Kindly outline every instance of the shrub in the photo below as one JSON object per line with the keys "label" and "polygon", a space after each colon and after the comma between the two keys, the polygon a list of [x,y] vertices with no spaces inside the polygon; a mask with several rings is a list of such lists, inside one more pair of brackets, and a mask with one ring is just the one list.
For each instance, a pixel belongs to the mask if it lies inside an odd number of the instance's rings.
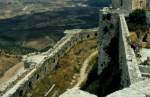
{"label": "shrub", "polygon": [[139,24],[146,24],[146,14],[145,10],[141,9],[137,9],[135,10],[131,13],[129,15],[129,22]]}

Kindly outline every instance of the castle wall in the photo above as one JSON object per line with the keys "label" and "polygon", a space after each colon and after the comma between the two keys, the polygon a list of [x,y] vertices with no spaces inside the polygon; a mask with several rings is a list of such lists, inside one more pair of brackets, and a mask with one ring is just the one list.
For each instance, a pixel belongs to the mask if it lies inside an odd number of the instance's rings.
{"label": "castle wall", "polygon": [[134,0],[123,0],[123,5],[122,9],[128,10],[132,10],[132,4]]}
{"label": "castle wall", "polygon": [[[102,15],[100,15],[100,28],[99,35],[100,35],[98,39],[99,39],[98,43],[99,55],[98,65],[99,63],[98,72],[99,76],[107,66],[108,68],[108,64],[111,64],[115,66],[116,65],[110,62],[112,62],[118,58],[118,62],[117,61],[115,63],[117,64],[118,63],[119,65],[120,70],[117,71],[121,71],[121,85],[124,87],[129,86],[129,85],[134,83],[140,80],[141,76],[137,62],[135,54],[133,50],[128,42],[129,37],[129,33],[125,18],[123,15],[118,16],[120,15],[115,11],[111,10],[103,10],[102,13]],[[116,43],[112,45],[111,43],[114,38],[119,38]],[[112,56],[112,54],[109,52],[114,52],[112,51],[114,48],[116,49]],[[111,19],[109,19],[105,18],[109,15],[111,16]],[[118,53],[116,46],[119,45],[119,48]],[[117,53],[119,57],[114,57],[117,56]],[[113,28],[110,26],[113,25]],[[107,27],[107,31],[106,29]]]}
{"label": "castle wall", "polygon": [[[138,82],[134,84],[133,84],[127,88],[125,88],[121,90],[119,90],[104,97],[150,97],[150,80],[145,80],[143,81]],[[82,96],[89,97],[98,97],[95,95],[93,95],[81,90],[77,89],[73,89],[75,88],[68,90],[63,94],[59,97],[84,97]]]}
{"label": "castle wall", "polygon": [[59,59],[65,55],[70,49],[78,43],[84,40],[88,40],[86,39],[97,37],[97,30],[93,29],[94,30],[88,29],[90,30],[85,30],[77,33],[69,34],[67,35],[63,38],[54,46],[52,50],[51,49],[48,56],[47,54],[47,57],[42,60],[41,63],[40,63],[34,68],[23,78],[18,82],[10,89],[5,93],[4,94],[2,97],[20,97],[33,88],[31,87],[35,87],[36,86],[36,82],[38,81],[48,74],[51,70],[55,70],[55,67],[60,64],[57,64],[58,60]]}
{"label": "castle wall", "polygon": [[112,0],[112,5],[113,9],[117,9],[118,8],[127,10],[131,10],[132,8],[132,1],[134,0]]}
{"label": "castle wall", "polygon": [[[117,91],[105,97],[149,97],[150,95],[149,88],[150,90],[150,82],[149,80],[145,81],[137,82],[141,80],[141,76],[137,62],[135,54],[129,43],[129,33],[126,21],[124,16],[112,11],[108,10],[102,10],[100,16],[100,24],[98,40],[98,52],[99,50],[98,56],[99,54],[98,63],[99,67],[98,68],[98,74],[100,75],[106,67],[110,64],[114,66],[114,64],[108,62],[111,62],[111,60],[114,60],[115,55],[110,55],[107,50],[108,50],[108,46],[109,47],[112,49],[119,44],[119,48],[118,52],[115,53],[118,54],[118,63],[116,60],[115,64],[119,63],[119,68],[121,71],[121,85],[124,87],[129,87],[122,90]],[[76,92],[77,90],[72,89],[67,91],[63,94],[60,96],[68,97],[80,96],[79,97],[85,95],[83,94],[78,95]],[[120,38],[119,39],[114,45],[110,47],[111,41],[116,37]],[[78,91],[86,93],[87,97],[91,95],[81,90]],[[150,68],[147,68],[147,73],[149,69]],[[143,67],[140,68],[143,69]]]}
{"label": "castle wall", "polygon": [[121,78],[122,76],[121,80],[122,79],[121,83],[124,87],[129,86],[129,85],[134,83],[140,80],[141,79],[141,75],[139,69],[136,57],[134,52],[129,43],[130,39],[129,41],[130,36],[126,22],[125,17],[122,15],[120,15],[120,28],[119,43],[119,57],[120,69],[122,70],[122,74]]}
{"label": "castle wall", "polygon": [[99,63],[98,68],[98,74],[100,75],[104,69],[108,66],[109,63],[110,65],[111,60],[113,60],[112,56],[108,53],[110,51],[108,51],[110,47],[109,48],[111,41],[112,43],[112,39],[116,36],[117,36],[118,32],[117,30],[118,26],[118,18],[117,14],[113,13],[115,14],[113,14],[109,12],[104,11],[106,10],[102,10],[100,16],[100,29],[99,33],[100,33],[98,37],[98,45],[99,53],[98,51],[99,56],[98,63]]}
{"label": "castle wall", "polygon": [[114,9],[121,8],[121,0],[112,0],[112,6]]}

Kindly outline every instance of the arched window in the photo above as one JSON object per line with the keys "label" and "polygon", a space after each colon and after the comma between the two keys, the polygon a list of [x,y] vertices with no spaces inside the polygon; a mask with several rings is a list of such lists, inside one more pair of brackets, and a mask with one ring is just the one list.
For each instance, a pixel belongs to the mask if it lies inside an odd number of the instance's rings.
{"label": "arched window", "polygon": [[55,59],[52,59],[52,63],[55,63]]}
{"label": "arched window", "polygon": [[144,7],[143,6],[143,2],[144,1],[140,0],[140,8]]}
{"label": "arched window", "polygon": [[20,90],[19,93],[19,97],[22,97],[23,95],[23,90]]}
{"label": "arched window", "polygon": [[91,35],[87,35],[87,38],[91,37],[89,36]]}
{"label": "arched window", "polygon": [[95,36],[97,36],[97,33],[95,33]]}
{"label": "arched window", "polygon": [[46,68],[45,66],[44,71],[47,72],[47,67]]}
{"label": "arched window", "polygon": [[109,12],[106,16],[107,20],[109,20],[109,22],[112,18],[112,16]]}
{"label": "arched window", "polygon": [[28,85],[31,90],[32,87],[32,83],[33,82],[29,81]]}
{"label": "arched window", "polygon": [[39,78],[39,74],[38,73],[36,77],[38,81]]}
{"label": "arched window", "polygon": [[114,27],[114,25],[112,24],[110,24],[110,28],[113,29]]}

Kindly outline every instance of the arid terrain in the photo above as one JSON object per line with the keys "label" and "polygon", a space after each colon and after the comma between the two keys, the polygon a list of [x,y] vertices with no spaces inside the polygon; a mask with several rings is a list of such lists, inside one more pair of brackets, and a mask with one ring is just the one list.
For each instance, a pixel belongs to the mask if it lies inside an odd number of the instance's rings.
{"label": "arid terrain", "polygon": [[[3,81],[8,80],[11,75],[13,74],[17,76],[17,72],[21,72],[16,69],[24,71],[23,70],[23,64],[19,64],[22,60],[22,56],[23,56],[30,53],[37,52],[44,52],[53,47],[61,38],[65,36],[64,30],[69,29],[84,29],[96,27],[98,26],[99,10],[100,7],[97,7],[97,2],[92,3],[94,2],[91,0],[69,0],[71,1],[65,0],[47,0],[50,2],[46,3],[42,0],[42,2],[37,2],[34,0],[35,2],[23,2],[26,1],[32,1],[30,0],[0,0],[0,52],[2,52],[2,54],[0,54],[0,76],[1,78],[0,83],[3,83]],[[65,65],[69,65],[69,62],[67,60],[63,61],[63,58],[60,62],[60,64],[65,64],[62,62],[64,62],[68,63]],[[10,77],[11,80],[15,79]],[[69,58],[74,58],[74,56],[73,56]],[[77,68],[79,67],[75,67],[73,68]],[[9,75],[7,78],[7,74]],[[8,83],[10,82],[5,82]]]}
{"label": "arid terrain", "polygon": [[68,2],[69,1],[64,2],[59,0],[56,0],[56,2],[48,3],[49,4],[41,3],[32,3],[34,4],[23,3],[22,6],[19,2],[20,7],[14,4],[8,4],[5,8],[4,6],[2,11],[1,10],[2,15],[1,13],[0,27],[1,25],[0,34],[0,49],[1,49],[8,53],[15,54],[25,54],[33,52],[41,51],[45,51],[50,48],[59,40],[66,34],[62,33],[67,29],[89,28],[96,27],[98,24],[98,16],[99,8],[85,5],[83,0],[76,2],[72,1]]}
{"label": "arid terrain", "polygon": [[8,70],[8,69],[12,67],[18,63],[20,63],[18,62],[22,59],[21,58],[20,56],[10,55],[0,54],[0,77],[3,76],[4,72]]}

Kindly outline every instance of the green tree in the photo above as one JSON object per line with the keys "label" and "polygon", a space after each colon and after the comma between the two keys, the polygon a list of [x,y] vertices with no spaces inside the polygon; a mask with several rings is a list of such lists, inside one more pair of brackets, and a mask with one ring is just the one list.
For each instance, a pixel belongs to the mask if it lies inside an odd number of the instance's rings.
{"label": "green tree", "polygon": [[146,22],[146,14],[145,10],[141,9],[137,9],[135,10],[131,13],[129,15],[129,22],[139,24],[145,24]]}

